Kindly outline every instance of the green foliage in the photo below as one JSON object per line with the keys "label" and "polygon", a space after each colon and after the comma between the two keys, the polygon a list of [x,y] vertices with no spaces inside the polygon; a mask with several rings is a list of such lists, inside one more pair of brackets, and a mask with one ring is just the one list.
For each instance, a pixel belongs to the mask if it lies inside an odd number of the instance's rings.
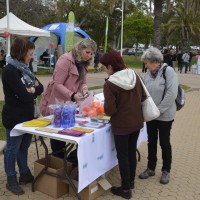
{"label": "green foliage", "polygon": [[126,38],[129,38],[128,43],[135,44],[133,43],[139,44],[137,43],[142,43],[149,44],[151,39],[152,39],[153,33],[153,20],[152,16],[148,15],[145,15],[141,12],[140,11],[133,13],[131,16],[126,18],[124,22],[124,34]]}
{"label": "green foliage", "polygon": [[169,19],[168,24],[167,22],[166,28],[168,31],[168,39],[173,41],[170,43],[176,44],[176,42],[172,39],[177,38],[178,44],[182,47],[188,47],[192,44],[198,44],[199,42],[200,36],[200,24],[198,20],[200,16],[200,11],[194,12],[194,6],[192,1],[186,1],[184,2],[179,2],[173,10],[174,12],[174,16]]}

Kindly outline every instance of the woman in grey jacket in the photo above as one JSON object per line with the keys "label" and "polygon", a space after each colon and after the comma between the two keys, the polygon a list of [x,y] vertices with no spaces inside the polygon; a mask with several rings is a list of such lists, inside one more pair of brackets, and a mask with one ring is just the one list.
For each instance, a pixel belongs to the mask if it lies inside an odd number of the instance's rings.
{"label": "woman in grey jacket", "polygon": [[170,133],[173,121],[174,121],[176,110],[176,105],[175,100],[177,96],[178,88],[178,83],[177,76],[175,72],[172,67],[167,67],[165,72],[166,80],[164,79],[163,74],[163,69],[167,64],[163,63],[163,56],[159,50],[155,47],[151,47],[143,53],[141,58],[148,70],[144,78],[144,82],[149,92],[158,108],[160,112],[160,116],[156,119],[149,122],[147,122],[148,144],[148,160],[147,169],[142,173],[139,176],[140,179],[146,179],[150,177],[155,175],[155,171],[157,160],[157,148],[158,134],[159,136],[160,144],[162,152],[163,165],[162,168],[162,174],[160,179],[160,183],[165,184],[169,182],[172,158],[172,150],[170,142]]}

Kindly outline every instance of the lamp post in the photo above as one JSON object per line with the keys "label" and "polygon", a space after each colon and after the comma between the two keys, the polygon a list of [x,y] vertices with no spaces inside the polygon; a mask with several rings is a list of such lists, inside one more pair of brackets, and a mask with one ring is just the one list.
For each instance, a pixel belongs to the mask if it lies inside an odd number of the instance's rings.
{"label": "lamp post", "polygon": [[120,53],[122,57],[123,40],[123,25],[124,11],[124,0],[122,0],[122,8],[120,9],[121,8],[116,8],[116,10],[118,10],[122,13],[121,26],[121,40]]}

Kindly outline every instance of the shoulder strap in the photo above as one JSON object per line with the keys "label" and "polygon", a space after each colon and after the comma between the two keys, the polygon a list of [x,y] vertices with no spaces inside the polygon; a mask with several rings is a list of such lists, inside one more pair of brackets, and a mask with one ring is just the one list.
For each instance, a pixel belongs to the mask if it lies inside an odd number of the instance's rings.
{"label": "shoulder strap", "polygon": [[146,88],[146,87],[143,82],[143,81],[140,76],[136,71],[135,73],[139,78],[145,92],[148,98],[150,95],[147,89]]}
{"label": "shoulder strap", "polygon": [[166,68],[169,66],[165,65],[163,69],[162,76],[163,74],[163,78],[165,79],[166,82],[166,74],[165,76]]}
{"label": "shoulder strap", "polygon": [[[165,81],[166,81],[166,74],[165,76],[166,69],[168,66],[169,65],[165,65],[163,68],[163,70],[162,74]],[[165,91],[166,91],[166,87],[165,87],[162,97],[162,101],[164,99]]]}

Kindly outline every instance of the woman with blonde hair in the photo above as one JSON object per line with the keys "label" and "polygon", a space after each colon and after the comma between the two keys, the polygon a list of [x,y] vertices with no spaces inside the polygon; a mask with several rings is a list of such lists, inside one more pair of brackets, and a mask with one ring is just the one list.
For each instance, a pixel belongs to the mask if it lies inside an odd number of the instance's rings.
{"label": "woman with blonde hair", "polygon": [[[68,101],[76,101],[76,102],[84,100],[89,94],[89,91],[87,85],[87,79],[88,67],[94,56],[94,52],[96,51],[97,47],[95,41],[89,39],[85,39],[74,45],[73,49],[69,52],[67,52],[60,56],[55,66],[55,69],[52,78],[48,84],[46,89],[42,96],[40,103],[40,110],[42,115],[45,116],[50,115],[49,105],[56,103],[56,99],[63,101],[63,102]],[[54,153],[64,148],[66,143],[64,142],[51,139],[51,146],[53,153]],[[63,158],[65,154],[61,153],[55,154],[59,157]]]}

